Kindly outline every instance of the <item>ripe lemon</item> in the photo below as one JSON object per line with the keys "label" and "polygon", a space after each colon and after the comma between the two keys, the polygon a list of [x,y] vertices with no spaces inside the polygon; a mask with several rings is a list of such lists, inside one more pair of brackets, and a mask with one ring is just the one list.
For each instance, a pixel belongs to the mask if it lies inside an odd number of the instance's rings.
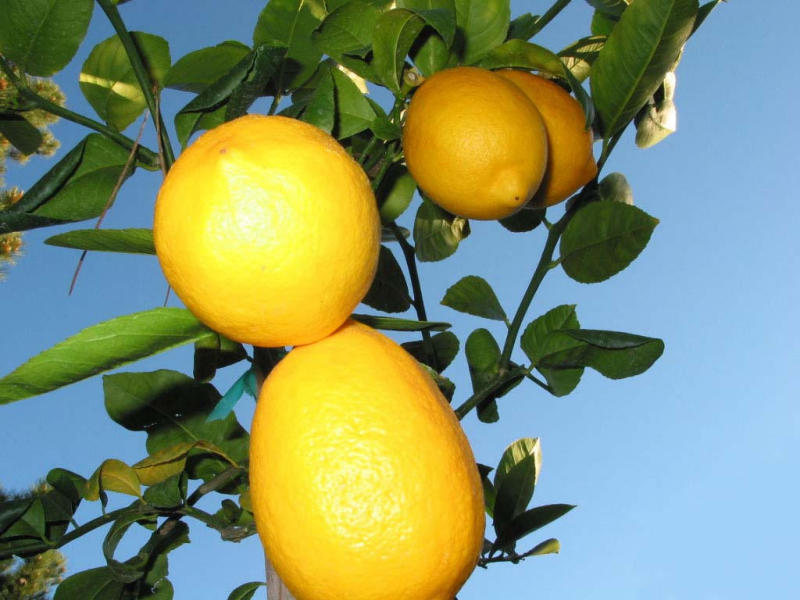
{"label": "ripe lemon", "polygon": [[298,600],[451,600],[477,564],[484,533],[484,512],[481,482],[470,446],[454,414],[431,378],[405,350],[381,333],[350,320],[334,334],[315,343],[293,349],[266,378],[261,391],[251,431],[250,462],[251,499],[258,531],[268,557],[283,582]]}
{"label": "ripe lemon", "polygon": [[534,207],[546,207],[562,202],[597,175],[597,166],[592,153],[593,136],[591,130],[585,127],[585,114],[579,102],[560,86],[554,82],[525,71],[515,70],[498,70],[497,74],[516,84],[536,106],[542,116],[547,132],[549,152],[547,168],[543,182],[530,204]]}
{"label": "ripe lemon", "polygon": [[161,187],[155,208],[154,231],[155,248],[166,278],[186,306],[205,324],[234,340],[266,347],[311,343],[333,332],[344,322],[368,290],[375,272],[379,250],[380,220],[370,184],[362,169],[331,136],[311,125],[286,117],[249,115],[228,122],[202,135],[178,158]]}
{"label": "ripe lemon", "polygon": [[474,67],[458,67],[438,72],[425,81],[414,94],[406,114],[403,133],[403,146],[409,171],[428,197],[444,209],[459,216],[477,219],[497,219],[509,216],[532,198],[544,175],[548,154],[546,134],[542,119],[536,109],[518,87],[490,71]]}

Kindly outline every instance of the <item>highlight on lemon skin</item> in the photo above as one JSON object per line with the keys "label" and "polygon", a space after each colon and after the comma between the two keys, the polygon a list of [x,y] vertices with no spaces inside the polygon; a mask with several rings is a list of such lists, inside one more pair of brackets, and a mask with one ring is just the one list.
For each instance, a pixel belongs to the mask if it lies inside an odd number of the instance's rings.
{"label": "highlight on lemon skin", "polygon": [[249,115],[233,120],[204,134],[182,153],[165,178],[156,203],[154,223],[155,248],[166,279],[186,306],[205,324],[235,341],[267,347],[309,344],[333,332],[345,321],[369,289],[376,269],[379,250],[380,222],[375,200],[367,175],[334,138],[310,124],[280,116]]}
{"label": "highlight on lemon skin", "polygon": [[585,127],[586,116],[579,102],[560,86],[554,82],[526,71],[511,69],[502,69],[494,73],[516,84],[536,106],[543,119],[547,132],[549,153],[546,173],[539,189],[530,202],[530,207],[539,208],[551,206],[564,201],[595,177],[598,172],[592,149],[593,137],[591,129]]}
{"label": "highlight on lemon skin", "polygon": [[433,202],[455,215],[476,219],[499,219],[511,215],[532,198],[544,177],[548,153],[546,130],[541,115],[517,86],[488,70],[475,67],[456,67],[438,72],[426,79],[413,95],[406,114],[403,132],[403,147],[408,168],[418,185]]}
{"label": "highlight on lemon skin", "polygon": [[293,349],[271,372],[262,386],[251,431],[250,468],[251,498],[257,529],[271,565],[297,600],[452,600],[476,566],[483,543],[485,521],[482,485],[472,451],[456,416],[431,378],[403,348],[380,332],[349,320],[339,330],[318,342]]}

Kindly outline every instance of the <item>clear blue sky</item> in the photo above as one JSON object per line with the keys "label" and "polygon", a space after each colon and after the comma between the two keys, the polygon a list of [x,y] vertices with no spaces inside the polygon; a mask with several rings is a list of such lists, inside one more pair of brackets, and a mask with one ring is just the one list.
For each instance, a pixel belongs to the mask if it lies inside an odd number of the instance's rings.
{"label": "clear blue sky", "polygon": [[[661,220],[649,246],[630,268],[606,282],[586,287],[555,271],[548,276],[530,312],[531,318],[562,303],[576,303],[583,327],[618,330],[665,338],[666,353],[648,373],[616,383],[588,370],[576,392],[559,400],[528,384],[501,400],[501,423],[487,426],[470,415],[464,423],[479,461],[494,465],[508,442],[523,436],[541,436],[545,461],[534,503],[576,503],[579,508],[529,538],[531,544],[550,536],[561,539],[562,554],[477,571],[459,595],[460,600],[495,598],[624,599],[703,599],[796,598],[800,592],[797,564],[800,418],[797,378],[798,346],[798,144],[797,79],[791,75],[800,10],[794,2],[730,2],[718,8],[689,45],[677,75],[678,134],[644,152],[626,135],[606,168],[623,172],[633,186],[636,204]],[[28,232],[25,254],[0,285],[0,324],[6,341],[0,357],[0,374],[86,326],[123,314],[161,305],[166,287],[154,257],[90,254],[71,298],[66,293],[79,253],[41,244],[54,230]],[[108,454],[131,463],[144,457],[144,437],[117,427],[105,414],[99,377],[53,393],[0,407],[0,481],[7,489],[23,489],[57,465],[88,476]],[[473,223],[473,233],[452,259],[420,268],[431,318],[450,321],[461,338],[486,323],[437,305],[446,288],[466,274],[482,275],[494,286],[508,312],[514,310],[538,256],[545,234],[512,235],[494,223]],[[229,38],[248,42],[261,0],[170,2],[136,0],[120,7],[129,27],[161,35],[170,40],[173,61],[188,52]],[[238,545],[219,542],[215,532],[193,524],[191,544],[169,554],[176,599],[223,599],[240,582],[263,579],[262,550],[254,537]],[[105,224],[109,227],[150,226],[158,175],[141,173],[125,186]],[[57,77],[72,109],[92,114],[77,87],[77,73],[92,46],[112,33],[98,9],[86,42],[68,68]],[[583,0],[576,0],[538,41],[557,49],[588,32],[590,10]],[[103,564],[100,533],[65,547],[70,573]],[[190,348],[134,364],[132,370],[191,369]],[[7,183],[28,187],[51,163],[35,158],[26,169],[10,168]],[[463,354],[446,373],[459,384],[458,398],[466,398],[469,384]],[[86,133],[78,127],[64,122],[53,129],[66,150]],[[169,90],[163,102],[168,112],[187,102],[187,95]],[[223,392],[245,367],[224,369],[217,383]],[[514,13],[542,10],[548,2],[514,2]],[[78,515],[79,522],[97,516],[100,505],[85,503]],[[243,424],[248,422],[253,402],[243,401],[238,411]],[[120,555],[138,548],[132,541],[120,547]]]}

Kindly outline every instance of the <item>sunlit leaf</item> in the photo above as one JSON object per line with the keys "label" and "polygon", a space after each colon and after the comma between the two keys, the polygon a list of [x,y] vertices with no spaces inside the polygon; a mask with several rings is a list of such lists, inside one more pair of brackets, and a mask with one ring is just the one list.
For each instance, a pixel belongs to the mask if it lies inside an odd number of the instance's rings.
{"label": "sunlit leaf", "polygon": [[463,64],[474,64],[492,49],[502,43],[506,38],[510,20],[510,0],[484,0],[480,1],[466,0],[456,0],[457,23],[461,39],[456,41],[461,43],[460,57]]}
{"label": "sunlit leaf", "polygon": [[70,231],[50,237],[44,243],[55,246],[85,250],[155,255],[152,230],[148,229],[84,229]]}
{"label": "sunlit leaf", "polygon": [[413,234],[417,259],[424,262],[441,260],[453,254],[462,240],[468,236],[470,231],[468,221],[464,218],[455,216],[445,211],[424,197],[415,218]]}
{"label": "sunlit leaf", "polygon": [[238,41],[226,41],[216,45],[191,52],[180,59],[173,65],[165,75],[163,82],[165,87],[176,89],[189,92],[200,93],[210,85],[229,72],[250,52],[250,48]]}

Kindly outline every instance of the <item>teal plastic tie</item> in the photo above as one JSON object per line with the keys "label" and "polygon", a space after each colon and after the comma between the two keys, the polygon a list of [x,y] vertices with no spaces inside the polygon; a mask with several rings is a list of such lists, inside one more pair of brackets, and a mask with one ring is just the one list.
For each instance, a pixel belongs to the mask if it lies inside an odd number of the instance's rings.
{"label": "teal plastic tie", "polygon": [[251,367],[240,376],[218,402],[214,409],[207,417],[207,422],[221,420],[227,417],[232,411],[245,392],[254,399],[257,394],[257,382],[255,373]]}

